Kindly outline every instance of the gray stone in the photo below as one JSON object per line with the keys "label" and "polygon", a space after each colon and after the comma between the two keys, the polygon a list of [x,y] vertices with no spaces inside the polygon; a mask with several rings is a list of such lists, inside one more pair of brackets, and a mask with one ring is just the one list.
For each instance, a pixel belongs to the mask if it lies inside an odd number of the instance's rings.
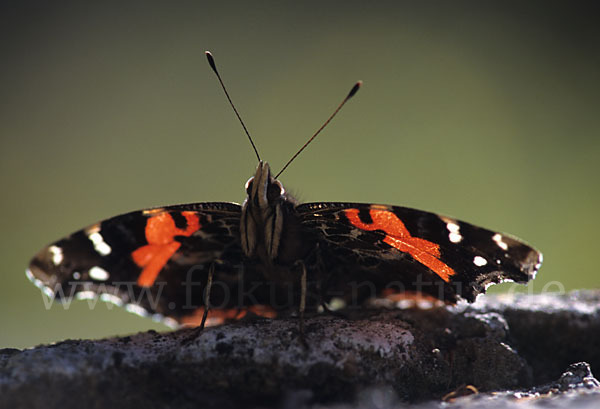
{"label": "gray stone", "polygon": [[534,407],[543,401],[551,407],[566,400],[580,408],[600,407],[600,386],[589,368],[600,368],[600,292],[590,291],[559,295],[482,296],[475,304],[450,307],[346,310],[346,319],[327,314],[306,318],[306,346],[299,340],[297,319],[251,319],[206,329],[202,332],[188,329],[165,333],[147,332],[125,337],[100,340],[72,340],[22,351],[11,349],[0,350],[0,408],[79,408],[83,407],[114,408],[142,405],[146,408],[159,407],[291,407],[351,408],[356,407],[486,407]]}

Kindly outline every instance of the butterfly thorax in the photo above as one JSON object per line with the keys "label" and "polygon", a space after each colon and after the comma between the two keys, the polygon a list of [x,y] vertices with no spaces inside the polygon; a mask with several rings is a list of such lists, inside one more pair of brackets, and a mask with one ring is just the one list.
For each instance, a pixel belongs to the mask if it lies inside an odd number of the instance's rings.
{"label": "butterfly thorax", "polygon": [[242,251],[247,258],[256,262],[267,279],[278,281],[297,281],[296,274],[290,270],[295,262],[302,259],[310,250],[310,241],[306,241],[295,212],[296,200],[286,193],[281,183],[272,176],[267,162],[259,161],[255,174],[246,184],[247,197],[242,206],[240,229]]}

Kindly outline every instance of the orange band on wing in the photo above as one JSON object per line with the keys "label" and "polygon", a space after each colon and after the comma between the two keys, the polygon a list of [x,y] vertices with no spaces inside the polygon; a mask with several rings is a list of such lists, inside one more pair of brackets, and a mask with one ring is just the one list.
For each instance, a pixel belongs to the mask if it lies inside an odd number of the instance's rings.
{"label": "orange band on wing", "polygon": [[387,210],[375,209],[370,209],[370,215],[373,223],[369,224],[365,223],[360,220],[358,209],[346,209],[345,214],[349,221],[357,228],[368,231],[381,230],[386,233],[386,237],[382,240],[386,243],[400,251],[408,253],[417,261],[429,268],[445,281],[450,282],[450,276],[457,274],[454,270],[440,260],[440,256],[439,245],[429,241],[411,236],[404,224],[393,212]]}
{"label": "orange band on wing", "polygon": [[176,227],[175,221],[169,212],[162,212],[148,219],[146,223],[145,234],[148,244],[141,247],[131,253],[134,262],[143,269],[137,281],[138,285],[145,287],[149,287],[153,285],[158,275],[167,262],[178,249],[182,243],[175,241],[175,236],[190,236],[201,228],[197,214],[191,211],[184,211],[180,214],[185,217],[187,224],[186,229],[180,229]]}
{"label": "orange band on wing", "polygon": [[[241,308],[223,309],[210,309],[207,315],[207,319],[205,325],[208,327],[224,324],[227,320],[239,320],[246,316],[250,312],[256,315],[267,318],[274,318],[277,314],[273,308],[267,305],[253,305]],[[191,314],[183,317],[179,320],[182,325],[187,326],[197,326],[201,325],[202,319],[204,312],[204,307],[200,307]]]}

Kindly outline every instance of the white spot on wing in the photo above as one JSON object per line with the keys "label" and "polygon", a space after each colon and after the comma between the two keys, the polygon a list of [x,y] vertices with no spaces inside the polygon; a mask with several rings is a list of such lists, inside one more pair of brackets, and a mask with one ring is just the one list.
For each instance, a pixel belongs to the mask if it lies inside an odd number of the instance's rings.
{"label": "white spot on wing", "polygon": [[534,267],[536,271],[540,268],[543,261],[543,257],[542,253],[539,253],[538,259],[538,263]]}
{"label": "white spot on wing", "polygon": [[96,251],[103,256],[109,255],[112,250],[110,246],[105,242],[100,232],[95,229],[89,230],[88,237],[93,244]]}
{"label": "white spot on wing", "polygon": [[151,316],[151,318],[154,322],[158,322],[163,324],[173,329],[176,329],[180,327],[180,324],[174,319],[169,317],[165,317],[164,315],[157,313],[156,313]]}
{"label": "white spot on wing", "polygon": [[109,277],[109,273],[101,267],[95,266],[89,269],[89,275],[92,279],[100,281],[106,281]]}
{"label": "white spot on wing", "polygon": [[448,238],[449,236],[449,240],[453,243],[458,243],[462,241],[463,237],[460,233],[460,227],[455,220],[445,217],[440,217],[440,219],[446,223],[446,227],[449,233]]}
{"label": "white spot on wing", "polygon": [[432,302],[428,300],[423,299],[421,300],[417,300],[416,303],[418,308],[421,309],[430,309],[434,306]]}
{"label": "white spot on wing", "polygon": [[508,245],[507,243],[503,241],[503,238],[501,234],[497,233],[492,238],[493,241],[501,248],[506,251],[507,249],[508,251]]}
{"label": "white spot on wing", "polygon": [[454,243],[457,243],[461,241],[462,240],[462,236],[461,235],[457,233],[451,233],[453,232],[449,233],[449,240]]}
{"label": "white spot on wing", "polygon": [[97,296],[97,294],[95,292],[91,291],[81,291],[76,294],[75,297],[78,300],[92,300],[96,298]]}
{"label": "white spot on wing", "polygon": [[538,259],[536,264],[535,265],[533,270],[530,274],[530,279],[534,279],[537,273],[537,272],[540,268],[543,261],[543,257],[542,253],[538,253]]}
{"label": "white spot on wing", "polygon": [[478,267],[484,266],[487,264],[487,260],[484,258],[480,256],[475,256],[473,262],[476,266],[480,266]]}
{"label": "white spot on wing", "polygon": [[25,273],[27,278],[33,283],[36,284],[35,281],[37,280],[33,274],[29,269],[26,269]]}
{"label": "white spot on wing", "polygon": [[135,304],[127,304],[125,307],[126,311],[130,312],[143,317],[147,317],[148,315],[148,311],[144,308],[139,305]]}
{"label": "white spot on wing", "polygon": [[180,325],[175,319],[167,317],[164,317],[161,322],[165,325],[173,329],[176,329],[180,327]]}
{"label": "white spot on wing", "polygon": [[46,287],[47,288],[43,283],[43,282],[34,276],[32,272],[28,269],[26,271],[26,275],[29,280],[38,288],[43,291]]}
{"label": "white spot on wing", "polygon": [[400,309],[406,309],[411,308],[415,305],[414,300],[408,299],[401,299],[403,300],[398,300],[397,304],[396,302],[396,307]]}
{"label": "white spot on wing", "polygon": [[73,277],[75,280],[79,280],[81,278],[81,274],[80,273],[76,271],[76,272],[73,273]]}
{"label": "white spot on wing", "polygon": [[117,296],[112,294],[106,293],[105,293],[100,296],[100,300],[104,302],[106,302],[119,306],[119,307],[123,305],[123,301]]}
{"label": "white spot on wing", "polygon": [[63,260],[63,253],[62,248],[59,247],[54,245],[51,245],[48,249],[48,250],[52,255],[52,261],[54,265],[59,265]]}
{"label": "white spot on wing", "polygon": [[346,303],[344,299],[337,297],[333,297],[329,302],[327,306],[328,306],[329,310],[334,311],[343,309],[346,305]]}

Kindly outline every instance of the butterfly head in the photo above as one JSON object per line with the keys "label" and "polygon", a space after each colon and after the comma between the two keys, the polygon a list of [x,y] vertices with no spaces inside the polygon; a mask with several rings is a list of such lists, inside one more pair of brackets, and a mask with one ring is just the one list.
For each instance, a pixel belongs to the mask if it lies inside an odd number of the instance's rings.
{"label": "butterfly head", "polygon": [[246,184],[247,197],[242,206],[242,212],[240,224],[242,247],[246,256],[251,257],[259,253],[267,261],[273,260],[277,257],[281,233],[283,226],[283,208],[288,199],[282,184],[272,176],[268,163],[260,160],[255,173]]}
{"label": "butterfly head", "polygon": [[262,209],[270,207],[283,198],[285,194],[285,190],[280,182],[272,176],[268,162],[260,161],[256,169],[255,175],[248,180],[245,187],[247,195],[248,195],[247,200],[253,207],[261,208]]}

